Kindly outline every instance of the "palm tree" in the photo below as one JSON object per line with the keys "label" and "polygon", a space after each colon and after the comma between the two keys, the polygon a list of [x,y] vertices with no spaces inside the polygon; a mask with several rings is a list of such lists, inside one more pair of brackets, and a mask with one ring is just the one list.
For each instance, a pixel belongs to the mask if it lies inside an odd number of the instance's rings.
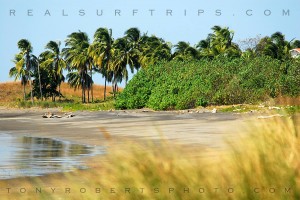
{"label": "palm tree", "polygon": [[80,85],[82,89],[82,102],[84,103],[86,102],[86,98],[85,94],[87,89],[90,90],[89,84],[90,82],[88,79],[88,70],[91,64],[91,59],[88,53],[89,48],[90,46],[88,37],[86,33],[80,31],[78,32],[74,32],[69,35],[65,42],[66,42],[66,48],[63,49],[62,52],[63,55],[67,64],[69,71],[78,71],[80,79]]}
{"label": "palm tree", "polygon": [[125,38],[120,38],[116,40],[113,44],[113,52],[111,69],[110,69],[113,73],[113,77],[112,81],[113,83],[113,92],[114,96],[118,89],[117,85],[118,81],[120,84],[124,78],[126,84],[128,80],[128,74],[127,65],[132,66],[134,66],[135,60],[134,61],[135,58],[131,56],[131,46],[127,39],[124,37]]}
{"label": "palm tree", "polygon": [[126,31],[125,32],[125,39],[126,39],[129,46],[128,55],[128,56],[130,59],[131,63],[128,63],[128,64],[133,74],[133,69],[139,70],[141,66],[140,62],[141,50],[141,46],[142,36],[140,30],[137,28],[131,28]]}
{"label": "palm tree", "polygon": [[285,60],[290,58],[290,54],[289,52],[291,49],[293,44],[292,43],[293,40],[289,42],[285,40],[285,36],[280,32],[275,32],[275,33],[270,36],[272,37],[265,37],[261,39],[256,47],[256,53],[259,55],[264,55],[269,56],[276,59],[281,60]]}
{"label": "palm tree", "polygon": [[227,27],[223,28],[219,26],[214,26],[213,28],[212,26],[213,33],[208,35],[207,39],[206,40],[202,40],[198,43],[197,47],[199,50],[201,55],[205,57],[214,57],[220,55],[228,57],[240,57],[241,53],[241,51],[238,45],[234,43],[233,42],[234,32],[228,29],[230,28]]}
{"label": "palm tree", "polygon": [[214,55],[211,49],[212,44],[211,43],[213,34],[208,34],[207,38],[204,40],[199,41],[199,42],[196,46],[196,47],[200,53],[201,56],[204,57],[209,58],[213,58],[214,56]]}
{"label": "palm tree", "polygon": [[33,90],[31,80],[31,75],[34,70],[38,67],[38,61],[37,57],[32,54],[32,47],[30,42],[26,39],[21,39],[17,44],[20,51],[19,55],[23,58],[18,61],[17,65],[24,65],[24,68],[29,81],[31,92],[31,100],[33,104]]}
{"label": "palm tree", "polygon": [[94,40],[92,44],[89,49],[89,54],[91,57],[96,68],[101,72],[105,79],[104,98],[105,101],[106,99],[106,89],[107,81],[110,82],[109,78],[111,71],[110,71],[112,63],[111,64],[112,59],[113,49],[113,44],[114,40],[112,37],[112,31],[111,29],[103,28],[98,28],[95,33],[94,36]]}
{"label": "palm tree", "polygon": [[198,52],[196,48],[191,47],[189,43],[182,41],[180,41],[174,46],[175,48],[173,56],[173,59],[181,60],[181,61],[185,60],[198,59]]}
{"label": "palm tree", "polygon": [[[69,85],[75,89],[75,90],[80,88],[81,87],[82,87],[81,75],[79,71],[74,71],[67,74],[68,83],[71,84]],[[85,78],[86,80],[86,88],[90,88],[93,82],[92,78],[87,73]]]}
{"label": "palm tree", "polygon": [[290,52],[289,52],[291,49],[291,43],[292,41],[289,42],[285,40],[285,36],[280,32],[275,32],[275,33],[271,35],[272,43],[275,44],[276,48],[276,58],[280,60],[284,60],[290,58]]}
{"label": "palm tree", "polygon": [[170,60],[172,55],[171,52],[171,47],[172,45],[166,42],[161,38],[159,38],[155,36],[151,36],[143,35],[141,39],[141,53],[140,60],[141,66],[145,68],[149,65],[154,64],[160,61],[165,60]]}
{"label": "palm tree", "polygon": [[294,40],[292,46],[292,48],[300,48],[300,41],[298,40]]}
{"label": "palm tree", "polygon": [[[61,92],[60,88],[61,84],[65,79],[64,75],[63,74],[63,70],[66,69],[66,64],[62,57],[62,53],[60,49],[61,42],[60,42],[51,41],[47,43],[45,47],[48,55],[48,59],[45,62],[52,65],[53,71],[53,77],[55,82],[58,86],[58,90],[59,94],[61,94]],[[62,95],[58,95],[60,96]]]}
{"label": "palm tree", "polygon": [[[61,93],[57,91],[57,89],[59,84],[57,81],[57,74],[55,70],[55,66],[53,63],[53,59],[54,57],[52,52],[48,50],[41,53],[38,58],[39,60],[39,72],[40,70],[39,76],[41,80],[40,88],[41,88],[43,94],[42,98],[46,99],[50,97],[52,98],[52,101],[55,101],[56,96],[61,96]],[[34,92],[36,92],[36,82],[34,85]]]}
{"label": "palm tree", "polygon": [[16,54],[14,59],[13,61],[15,65],[15,66],[10,69],[9,74],[10,77],[15,77],[15,81],[19,79],[21,80],[21,84],[23,87],[23,96],[24,102],[26,99],[26,89],[25,87],[28,82],[28,76],[26,71],[25,66],[22,60],[22,55],[20,54]]}

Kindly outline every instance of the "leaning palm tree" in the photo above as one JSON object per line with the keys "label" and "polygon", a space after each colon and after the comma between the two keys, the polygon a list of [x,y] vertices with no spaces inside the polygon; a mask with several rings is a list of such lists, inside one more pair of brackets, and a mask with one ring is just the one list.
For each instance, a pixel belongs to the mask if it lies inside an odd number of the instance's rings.
{"label": "leaning palm tree", "polygon": [[173,59],[180,60],[181,60],[181,61],[185,59],[185,50],[190,47],[189,43],[183,41],[179,41],[174,47]]}
{"label": "leaning palm tree", "polygon": [[208,58],[212,58],[214,57],[213,53],[211,49],[211,43],[213,34],[208,34],[207,38],[204,40],[199,41],[199,42],[196,46],[197,50],[198,50],[201,56],[201,57]]}
{"label": "leaning palm tree", "polygon": [[96,68],[98,68],[98,71],[101,71],[105,79],[104,96],[104,100],[106,100],[106,93],[107,81],[109,82],[109,76],[111,72],[110,70],[112,67],[111,68],[112,63],[111,63],[113,51],[113,47],[114,40],[112,37],[112,31],[111,29],[103,28],[98,28],[95,33],[94,36],[94,40],[92,44],[89,49],[89,54],[91,57]]}
{"label": "leaning palm tree", "polygon": [[113,45],[113,53],[111,69],[110,69],[113,73],[113,80],[112,78],[113,84],[113,92],[114,96],[118,89],[117,83],[121,83],[124,78],[125,80],[125,84],[127,84],[128,78],[128,73],[127,66],[134,66],[135,62],[134,57],[132,57],[130,53],[131,49],[131,45],[125,37],[123,38],[116,39]]}
{"label": "leaning palm tree", "polygon": [[26,85],[28,82],[28,76],[25,67],[24,63],[20,60],[22,60],[22,55],[20,54],[16,54],[14,59],[13,61],[15,65],[15,66],[10,69],[9,74],[10,77],[15,77],[15,81],[17,80],[21,80],[21,84],[23,87],[23,96],[24,102],[26,99]]}
{"label": "leaning palm tree", "polygon": [[89,67],[91,64],[91,59],[88,53],[89,46],[90,46],[88,37],[86,33],[80,31],[78,32],[74,32],[67,37],[66,42],[66,48],[63,49],[62,52],[63,55],[67,64],[69,71],[78,71],[80,78],[80,83],[82,90],[82,102],[85,103],[86,101],[86,91],[87,89],[89,93],[89,90],[87,76]]}
{"label": "leaning palm tree", "polygon": [[138,28],[134,27],[135,28],[131,28],[126,31],[125,30],[125,35],[124,39],[126,39],[129,48],[128,51],[128,57],[130,58],[131,62],[132,63],[128,63],[132,73],[133,73],[133,69],[139,70],[141,66],[140,62],[141,50],[141,46],[142,36],[140,31]]}
{"label": "leaning palm tree", "polygon": [[31,75],[34,70],[37,69],[38,65],[38,61],[37,57],[32,54],[32,47],[30,42],[26,39],[21,39],[17,44],[20,51],[19,53],[22,58],[18,61],[17,65],[25,65],[23,66],[26,72],[27,77],[28,75],[28,80],[30,85],[31,95],[31,100],[33,104],[33,91],[31,79]]}
{"label": "leaning palm tree", "polygon": [[260,40],[256,47],[256,51],[258,55],[264,55],[269,56],[276,59],[281,60],[289,59],[290,57],[290,52],[289,52],[292,48],[293,44],[292,42],[293,40],[289,42],[285,40],[285,36],[280,32],[275,32],[275,33],[270,36],[272,37],[265,37]]}
{"label": "leaning palm tree", "polygon": [[151,36],[143,35],[141,41],[141,51],[140,62],[142,67],[144,68],[148,66],[149,65],[154,64],[160,61],[165,60],[170,60],[172,55],[171,54],[171,44],[170,44],[162,39],[155,36]]}
{"label": "leaning palm tree", "polygon": [[182,60],[180,61],[186,60],[190,60],[197,59],[198,57],[198,52],[196,48],[191,47],[189,43],[183,41],[179,41],[174,47],[175,47],[173,56],[173,59],[178,60]]}

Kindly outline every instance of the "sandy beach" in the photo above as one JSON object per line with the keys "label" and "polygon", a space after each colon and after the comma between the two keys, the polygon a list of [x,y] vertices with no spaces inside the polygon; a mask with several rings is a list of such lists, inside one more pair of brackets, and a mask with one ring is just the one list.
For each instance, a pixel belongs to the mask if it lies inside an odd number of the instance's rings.
{"label": "sandy beach", "polygon": [[[67,118],[65,114],[57,109],[43,109],[16,110],[0,109],[0,131],[4,133],[24,135],[35,137],[46,137],[60,139],[88,145],[106,145],[107,142],[118,144],[128,140],[142,141],[149,140],[158,140],[163,139],[176,144],[191,146],[199,146],[216,149],[223,148],[226,140],[235,136],[240,133],[250,121],[257,119],[256,115],[250,114],[218,113],[211,113],[205,112],[199,113],[191,111],[171,112],[157,112],[140,110],[122,111],[75,112],[73,118]],[[42,118],[42,114],[49,112],[62,116],[62,118]]]}

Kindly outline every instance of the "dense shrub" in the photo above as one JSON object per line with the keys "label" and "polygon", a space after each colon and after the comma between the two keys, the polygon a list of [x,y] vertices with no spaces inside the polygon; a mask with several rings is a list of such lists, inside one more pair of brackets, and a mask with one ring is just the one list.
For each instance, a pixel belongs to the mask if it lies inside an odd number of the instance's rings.
{"label": "dense shrub", "polygon": [[126,90],[119,94],[117,98],[116,104],[115,106],[120,109],[128,109],[141,108],[145,106],[148,101],[149,97],[154,86],[154,78],[151,78],[149,72],[148,74],[146,70],[141,70],[131,79],[126,87],[125,86]]}
{"label": "dense shrub", "polygon": [[237,59],[219,58],[211,60],[204,60],[188,62],[173,61],[160,63],[139,71],[128,84],[122,93],[117,97],[116,104],[116,108],[123,109],[129,109],[147,107],[157,110],[184,109],[198,106],[206,106],[209,104],[225,104],[248,103],[254,103],[278,96],[278,95],[297,96],[300,94],[300,69],[299,60],[291,60],[283,63],[274,59],[266,57],[259,57],[252,59]]}

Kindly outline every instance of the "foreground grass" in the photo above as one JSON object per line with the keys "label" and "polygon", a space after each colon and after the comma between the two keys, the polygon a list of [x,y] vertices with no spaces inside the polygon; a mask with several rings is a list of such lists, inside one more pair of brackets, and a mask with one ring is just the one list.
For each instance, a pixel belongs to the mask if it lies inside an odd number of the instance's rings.
{"label": "foreground grass", "polygon": [[[250,200],[262,199],[266,200],[287,199],[300,199],[299,174],[300,170],[299,117],[294,116],[287,118],[277,118],[261,120],[254,124],[250,124],[246,134],[242,134],[239,139],[229,142],[230,148],[225,154],[215,152],[212,157],[199,148],[186,148],[175,146],[165,141],[143,145],[130,142],[125,145],[111,145],[107,157],[89,163],[93,168],[89,170],[79,171],[39,178],[31,178],[6,181],[0,181],[0,188],[11,187],[10,194],[5,190],[0,191],[2,197],[29,199],[133,199],[215,199]],[[42,188],[42,192],[37,192],[35,188]],[[25,188],[26,192],[21,194],[21,188]],[[108,139],[109,134],[105,133]]]}

